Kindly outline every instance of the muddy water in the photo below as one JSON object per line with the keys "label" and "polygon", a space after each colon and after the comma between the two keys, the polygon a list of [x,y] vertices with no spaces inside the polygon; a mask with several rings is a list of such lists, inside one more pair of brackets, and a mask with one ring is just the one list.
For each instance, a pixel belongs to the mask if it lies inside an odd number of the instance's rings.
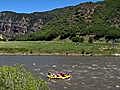
{"label": "muddy water", "polygon": [[[50,86],[51,90],[120,90],[120,57],[75,57],[71,56],[67,57],[63,56],[0,56],[0,65],[9,65],[20,64],[24,64],[26,68],[30,70],[32,72],[39,77],[40,77],[47,81],[49,86]],[[48,71],[64,71],[69,72],[72,74],[72,78],[68,80],[48,80],[46,77],[46,75]]]}

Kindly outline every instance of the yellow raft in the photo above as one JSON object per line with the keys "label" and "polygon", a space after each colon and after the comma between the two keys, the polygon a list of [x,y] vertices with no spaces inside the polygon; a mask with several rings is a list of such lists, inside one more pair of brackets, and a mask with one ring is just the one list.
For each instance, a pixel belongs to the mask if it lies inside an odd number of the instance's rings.
{"label": "yellow raft", "polygon": [[65,74],[64,76],[59,75],[55,75],[51,74],[52,75],[48,75],[46,76],[50,79],[68,79],[72,77],[73,76]]}

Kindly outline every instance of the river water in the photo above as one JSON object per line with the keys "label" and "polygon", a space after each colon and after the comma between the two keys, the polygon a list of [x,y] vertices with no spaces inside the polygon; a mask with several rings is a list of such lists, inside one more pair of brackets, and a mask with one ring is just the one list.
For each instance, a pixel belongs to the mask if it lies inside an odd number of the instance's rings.
{"label": "river water", "polygon": [[[0,56],[0,65],[8,65],[23,64],[28,70],[32,72],[39,77],[40,77],[48,82],[48,84],[51,89],[52,90],[120,90],[120,57],[90,57],[66,56]],[[48,71],[63,71],[71,73],[72,77],[71,79],[67,80],[48,80],[46,77]]]}

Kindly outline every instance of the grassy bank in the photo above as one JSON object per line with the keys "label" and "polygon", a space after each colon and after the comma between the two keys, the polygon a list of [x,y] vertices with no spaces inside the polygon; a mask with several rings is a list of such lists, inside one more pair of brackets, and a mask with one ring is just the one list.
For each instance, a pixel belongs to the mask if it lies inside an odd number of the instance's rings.
{"label": "grassy bank", "polygon": [[35,77],[34,78],[32,74],[26,71],[23,67],[19,65],[20,66],[16,65],[18,66],[4,66],[0,67],[0,90],[49,90],[48,86],[47,85],[44,80],[38,79],[38,81]]}
{"label": "grassy bank", "polygon": [[110,55],[116,53],[120,53],[120,45],[118,44],[115,45],[115,48],[112,47],[112,44],[108,43],[77,43],[77,44],[72,42],[58,41],[53,41],[49,42],[45,41],[9,41],[7,42],[0,42],[0,53],[3,54],[23,54],[27,55],[25,54],[37,55],[42,54],[40,55],[49,54],[47,55],[52,54],[57,54],[61,55],[68,54],[74,55],[75,54],[82,55],[80,54],[85,55],[90,55],[88,54],[95,55]]}

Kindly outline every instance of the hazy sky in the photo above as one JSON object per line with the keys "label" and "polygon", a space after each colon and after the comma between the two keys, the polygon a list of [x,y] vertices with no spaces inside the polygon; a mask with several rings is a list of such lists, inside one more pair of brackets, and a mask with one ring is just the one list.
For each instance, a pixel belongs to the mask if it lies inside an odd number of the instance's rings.
{"label": "hazy sky", "polygon": [[92,2],[98,1],[102,1],[100,0],[0,0],[0,11],[13,11],[21,13],[21,12],[24,13],[39,12],[51,10],[57,8],[63,8],[61,7],[76,5],[83,2],[87,2],[94,1]]}

